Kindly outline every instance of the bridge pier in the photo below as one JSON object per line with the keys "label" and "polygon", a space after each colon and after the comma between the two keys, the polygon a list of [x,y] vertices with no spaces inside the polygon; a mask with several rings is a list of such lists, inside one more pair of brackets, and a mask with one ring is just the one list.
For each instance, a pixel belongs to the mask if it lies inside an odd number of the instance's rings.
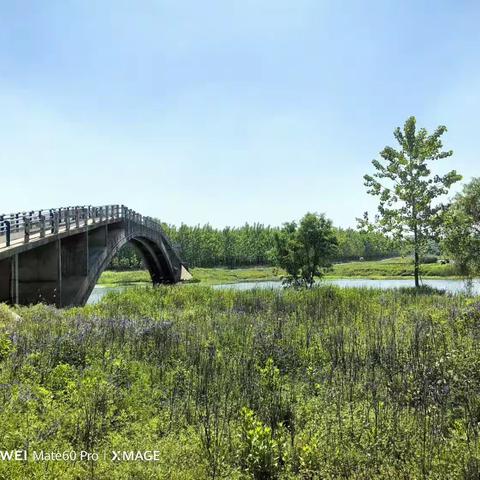
{"label": "bridge pier", "polygon": [[11,303],[18,303],[18,254],[11,257],[0,261],[0,298],[8,301]]}
{"label": "bridge pier", "polygon": [[79,234],[67,237],[61,239],[61,288],[57,306],[62,307],[70,304],[84,284],[89,272],[89,233],[86,231]]}
{"label": "bridge pier", "polygon": [[60,305],[61,301],[62,279],[61,274],[61,242],[59,239],[40,247],[21,253],[17,255],[18,260],[16,269],[15,262],[12,262],[12,287],[11,298],[16,300],[15,303],[27,305],[41,302],[49,304]]}

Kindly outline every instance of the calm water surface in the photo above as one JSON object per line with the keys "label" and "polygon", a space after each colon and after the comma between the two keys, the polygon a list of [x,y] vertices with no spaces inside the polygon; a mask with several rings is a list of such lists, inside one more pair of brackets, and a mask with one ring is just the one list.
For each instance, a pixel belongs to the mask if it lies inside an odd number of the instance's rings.
{"label": "calm water surface", "polygon": [[[413,279],[384,279],[378,280],[355,278],[347,278],[345,279],[327,279],[322,283],[346,287],[362,287],[386,289],[405,287],[413,287],[414,283]],[[466,285],[465,281],[458,279],[431,279],[427,280],[423,280],[422,284],[436,288],[445,290],[450,293],[466,293]],[[277,289],[282,287],[281,282],[277,281],[267,281],[263,282],[243,282],[213,286],[214,289],[230,289],[245,290],[257,288],[264,289]],[[125,286],[109,287],[96,286],[93,291],[87,303],[90,304],[96,303],[105,295],[110,292],[119,292],[129,288],[143,288],[136,285]],[[480,279],[475,279],[472,283],[472,293],[480,296]]]}

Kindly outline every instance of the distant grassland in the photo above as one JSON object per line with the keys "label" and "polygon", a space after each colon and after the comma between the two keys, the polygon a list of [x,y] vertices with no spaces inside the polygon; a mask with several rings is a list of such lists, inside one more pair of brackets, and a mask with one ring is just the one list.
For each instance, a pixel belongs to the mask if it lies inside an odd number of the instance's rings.
{"label": "distant grassland", "polygon": [[150,276],[148,270],[122,271],[110,271],[108,270],[103,272],[97,284],[103,285],[124,284],[130,284],[150,282]]}
{"label": "distant grassland", "polygon": [[[209,285],[228,283],[265,281],[272,280],[280,280],[285,273],[283,270],[272,267],[253,267],[249,268],[239,268],[235,269],[219,268],[194,268],[190,270],[194,278],[194,282]],[[102,285],[142,283],[151,281],[148,271],[141,270],[139,271],[127,271],[123,272],[111,271],[105,271],[100,278],[98,283]]]}
{"label": "distant grassland", "polygon": [[[328,272],[327,276],[341,278],[351,277],[377,279],[386,278],[413,277],[413,264],[411,259],[399,257],[377,261],[350,262],[339,264],[335,264],[332,271]],[[191,272],[196,282],[208,285],[244,282],[270,281],[281,280],[285,273],[282,269],[270,267],[231,268],[192,268]],[[102,274],[98,283],[102,285],[129,284],[150,282],[149,272],[143,270],[119,272],[115,271],[107,271]],[[455,266],[451,264],[441,264],[434,263],[421,265],[421,273],[424,278],[447,278],[456,276]]]}
{"label": "distant grassland", "polygon": [[[411,258],[404,258],[398,257],[389,259],[374,261],[350,262],[335,265],[333,271],[328,273],[328,276],[343,277],[382,278],[413,277],[413,264]],[[421,275],[424,277],[455,277],[457,274],[454,264],[448,264],[430,263],[421,265]]]}

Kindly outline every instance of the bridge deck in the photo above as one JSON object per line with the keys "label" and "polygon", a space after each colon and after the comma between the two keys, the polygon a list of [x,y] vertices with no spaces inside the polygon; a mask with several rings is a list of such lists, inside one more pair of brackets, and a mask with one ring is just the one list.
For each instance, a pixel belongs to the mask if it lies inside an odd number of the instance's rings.
{"label": "bridge deck", "polygon": [[[29,242],[25,242],[25,237],[24,232],[16,232],[11,235],[10,246],[6,245],[6,234],[0,234],[0,258],[7,256],[11,253],[12,250],[17,250],[26,245],[30,245],[35,246],[35,242],[39,242],[50,241],[56,237],[61,237],[66,236],[63,234],[72,235],[83,232],[90,226],[98,226],[113,223],[112,220],[108,221],[94,221],[94,219],[88,219],[83,225],[77,228],[75,227],[68,229],[66,225],[59,226],[57,233],[47,232],[42,236],[42,235],[39,231],[29,235]],[[121,220],[117,219],[114,221],[117,222]]]}
{"label": "bridge deck", "polygon": [[55,236],[59,238],[81,232],[94,226],[122,221],[128,221],[152,230],[165,237],[160,224],[151,218],[143,216],[122,205],[109,205],[98,207],[84,206],[25,212],[7,215],[0,215],[0,259],[10,255],[12,251],[30,249],[32,243],[51,241]]}

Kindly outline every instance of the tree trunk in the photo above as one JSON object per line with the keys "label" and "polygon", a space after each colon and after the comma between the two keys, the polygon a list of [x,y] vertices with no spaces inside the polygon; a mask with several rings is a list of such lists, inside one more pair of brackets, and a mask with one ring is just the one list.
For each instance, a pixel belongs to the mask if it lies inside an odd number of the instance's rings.
{"label": "tree trunk", "polygon": [[415,287],[418,288],[420,287],[419,276],[419,255],[418,250],[416,245],[415,244],[414,264],[414,271],[415,283]]}
{"label": "tree trunk", "polygon": [[419,247],[418,228],[416,223],[415,222],[414,233],[414,270],[415,284],[415,288],[419,288],[420,286],[419,278],[420,274],[419,269],[420,271],[419,263],[420,265],[419,256]]}

